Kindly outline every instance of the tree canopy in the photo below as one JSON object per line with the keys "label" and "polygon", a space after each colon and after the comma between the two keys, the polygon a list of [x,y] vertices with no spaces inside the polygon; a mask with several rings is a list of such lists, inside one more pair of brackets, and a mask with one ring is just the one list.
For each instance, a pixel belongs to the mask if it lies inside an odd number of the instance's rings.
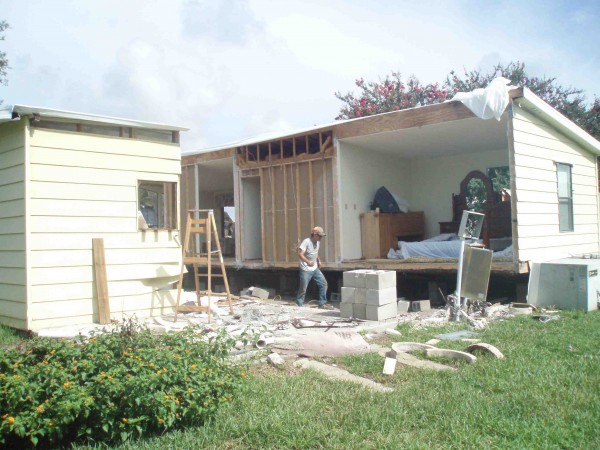
{"label": "tree canopy", "polygon": [[600,100],[595,94],[592,103],[587,102],[583,90],[571,87],[565,87],[559,84],[556,77],[539,77],[528,74],[525,68],[525,63],[517,61],[504,65],[499,63],[488,71],[463,69],[462,73],[452,70],[441,83],[422,84],[413,74],[404,82],[399,72],[392,72],[377,82],[371,81],[366,82],[363,78],[357,79],[355,83],[359,90],[358,94],[350,92],[343,94],[339,91],[334,94],[343,104],[335,120],[355,118],[414,107],[440,103],[450,99],[458,92],[467,92],[477,88],[484,88],[494,79],[501,76],[510,80],[512,85],[528,88],[556,109],[595,137],[600,140]]}
{"label": "tree canopy", "polygon": [[[6,52],[0,51],[0,84],[7,85],[7,73],[9,68],[8,63]],[[5,40],[5,35],[3,34],[5,30],[9,28],[9,24],[6,21],[2,20],[0,22],[0,41]],[[0,98],[0,104],[3,102]]]}

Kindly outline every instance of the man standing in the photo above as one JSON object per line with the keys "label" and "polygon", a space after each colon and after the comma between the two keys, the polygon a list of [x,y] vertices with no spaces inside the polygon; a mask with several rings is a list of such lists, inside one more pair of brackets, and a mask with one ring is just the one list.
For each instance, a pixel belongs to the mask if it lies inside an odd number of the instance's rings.
{"label": "man standing", "polygon": [[326,235],[322,227],[317,226],[312,229],[311,236],[302,241],[298,248],[300,280],[296,302],[298,306],[303,306],[306,292],[309,283],[312,278],[315,282],[319,290],[319,308],[324,309],[334,309],[331,305],[327,304],[326,293],[328,285],[324,276],[320,270],[321,262],[318,254],[322,237]]}

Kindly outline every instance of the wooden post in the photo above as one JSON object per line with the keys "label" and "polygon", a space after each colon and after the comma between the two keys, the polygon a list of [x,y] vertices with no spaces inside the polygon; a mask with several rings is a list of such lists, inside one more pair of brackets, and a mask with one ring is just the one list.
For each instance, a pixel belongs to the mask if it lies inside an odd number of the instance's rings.
{"label": "wooden post", "polygon": [[110,324],[110,309],[107,284],[106,267],[105,260],[104,243],[102,238],[92,238],[93,260],[94,276],[97,295],[99,318],[99,324]]}

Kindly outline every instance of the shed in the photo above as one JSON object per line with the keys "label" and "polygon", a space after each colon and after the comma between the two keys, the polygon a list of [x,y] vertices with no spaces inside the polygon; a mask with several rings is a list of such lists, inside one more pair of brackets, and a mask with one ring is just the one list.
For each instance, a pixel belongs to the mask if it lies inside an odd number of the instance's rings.
{"label": "shed", "polygon": [[[518,274],[528,273],[529,262],[599,252],[598,163],[600,143],[526,88],[506,90],[507,106],[497,120],[483,120],[458,100],[327,124],[290,132],[258,137],[199,152],[184,154],[182,158],[182,208],[235,208],[235,261],[230,260],[230,266],[250,268],[288,268],[297,266],[296,246],[309,232],[313,225],[322,225],[327,233],[320,253],[325,269],[335,270],[362,267],[408,270],[415,266],[415,258],[395,262],[382,253],[375,257],[365,254],[365,246],[386,247],[380,240],[413,240],[417,236],[429,238],[457,230],[460,215],[465,207],[464,188],[473,178],[483,179],[488,198],[480,202],[486,213],[486,245],[512,244],[510,256],[492,264],[492,270]],[[394,226],[383,225],[383,216],[372,210],[375,192],[383,186],[409,204],[409,214],[393,216]],[[494,174],[503,171],[510,176],[510,183],[501,193],[494,186]],[[367,226],[366,216],[379,218],[377,234]],[[456,269],[456,264],[441,266],[430,259],[431,267]],[[429,261],[418,259],[420,268]]]}
{"label": "shed", "polygon": [[181,253],[178,228],[179,181],[181,173],[179,135],[186,128],[51,109],[15,105],[0,109],[0,323],[24,330],[99,322],[99,294],[109,304],[102,304],[103,312],[109,310],[111,320],[135,315],[139,318],[172,310],[176,298],[169,286],[180,273]]}

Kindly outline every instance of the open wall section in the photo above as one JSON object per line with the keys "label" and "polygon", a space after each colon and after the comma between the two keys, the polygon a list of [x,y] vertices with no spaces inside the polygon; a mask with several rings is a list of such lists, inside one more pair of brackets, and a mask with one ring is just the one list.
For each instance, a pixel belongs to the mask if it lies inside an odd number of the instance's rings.
{"label": "open wall section", "polygon": [[0,124],[0,323],[20,329],[26,329],[27,325],[26,239],[25,202],[25,170],[26,146],[24,122],[19,122]]}
{"label": "open wall section", "polygon": [[[342,248],[342,260],[362,258],[361,243],[361,237],[360,214],[369,211],[377,189],[384,185],[393,194],[410,202],[413,187],[410,182],[410,163],[399,155],[381,154],[376,149],[359,147],[348,143],[339,143],[340,147],[339,157],[340,163],[340,182],[341,186],[340,205]],[[416,211],[411,202],[410,211]]]}
{"label": "open wall section", "polygon": [[324,262],[332,263],[338,260],[337,231],[337,211],[334,207],[337,193],[334,165],[335,157],[331,131],[296,136],[276,141],[241,147],[237,149],[240,216],[242,220],[242,261],[256,259],[259,252],[255,245],[247,239],[256,240],[260,231],[260,255],[263,262],[284,265],[297,265],[296,249],[302,239],[308,237],[313,226],[322,226],[329,235],[321,243],[320,259]]}

